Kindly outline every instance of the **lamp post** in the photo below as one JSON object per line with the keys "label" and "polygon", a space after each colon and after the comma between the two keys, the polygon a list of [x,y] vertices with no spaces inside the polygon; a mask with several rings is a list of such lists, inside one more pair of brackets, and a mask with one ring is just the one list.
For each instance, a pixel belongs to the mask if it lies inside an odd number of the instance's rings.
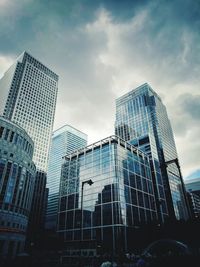
{"label": "lamp post", "polygon": [[175,163],[177,167],[178,170],[181,183],[184,197],[186,204],[187,209],[188,217],[191,218],[191,212],[190,207],[188,201],[188,199],[185,187],[183,180],[182,174],[181,172],[179,163],[178,158],[177,158],[164,162],[161,167],[165,169],[166,173],[167,171],[167,167],[171,164]]}
{"label": "lamp post", "polygon": [[83,238],[83,193],[84,185],[87,184],[91,186],[93,185],[91,184],[95,183],[90,179],[91,180],[87,180],[82,182],[81,193],[81,211],[80,226],[80,257],[81,255],[82,244]]}

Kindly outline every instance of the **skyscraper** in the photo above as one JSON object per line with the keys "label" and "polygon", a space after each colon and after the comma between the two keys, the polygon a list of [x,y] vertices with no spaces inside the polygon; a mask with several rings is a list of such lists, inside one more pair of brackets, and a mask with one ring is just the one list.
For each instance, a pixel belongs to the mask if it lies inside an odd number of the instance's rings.
{"label": "skyscraper", "polygon": [[185,188],[182,180],[175,143],[171,126],[166,109],[161,99],[151,87],[147,84],[144,84],[122,96],[116,100],[116,114],[115,131],[117,135],[135,145],[147,153],[151,158],[152,171],[154,182],[155,193],[157,194],[157,206],[162,221],[168,216],[171,218],[182,219],[188,219],[188,206]]}
{"label": "skyscraper", "polygon": [[59,189],[61,173],[61,168],[63,159],[61,158],[65,155],[75,150],[85,147],[87,144],[87,135],[80,131],[69,125],[65,125],[52,133],[52,142],[49,156],[49,160],[47,176],[47,185],[49,189],[48,204],[47,208],[46,221],[46,228],[49,229],[56,230],[56,226],[58,209],[58,203]]}
{"label": "skyscraper", "polygon": [[0,88],[2,95],[0,106],[0,112],[4,114],[2,116],[16,123],[26,130],[33,140],[35,146],[33,160],[35,163],[38,170],[47,171],[47,166],[49,147],[53,125],[56,104],[58,85],[58,76],[52,71],[26,52],[23,52],[5,74],[0,81]]}
{"label": "skyscraper", "polygon": [[[44,185],[46,177],[48,159],[49,147],[53,125],[57,95],[58,85],[58,75],[56,74],[33,57],[28,52],[23,52],[17,59],[4,75],[0,81],[0,91],[2,92],[2,96],[0,104],[0,112],[3,113],[3,117],[8,119],[16,123],[24,129],[30,136],[34,142],[34,147],[33,160],[37,168],[35,188],[34,191],[36,192],[40,191],[43,196],[45,193],[45,187]],[[44,207],[42,198],[34,194],[33,198],[31,215],[33,219],[34,217],[45,213],[41,211],[40,213],[34,214],[35,207],[37,206]],[[36,225],[30,221],[29,229],[33,224],[36,230],[37,229]],[[42,185],[43,193],[38,186]],[[41,218],[36,221],[41,222]],[[33,231],[30,232],[34,235]]]}

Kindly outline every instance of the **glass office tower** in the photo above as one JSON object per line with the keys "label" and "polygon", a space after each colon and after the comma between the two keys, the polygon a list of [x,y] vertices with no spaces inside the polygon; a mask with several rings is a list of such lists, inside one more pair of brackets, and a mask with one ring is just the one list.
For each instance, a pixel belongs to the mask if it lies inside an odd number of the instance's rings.
{"label": "glass office tower", "polygon": [[[16,123],[24,129],[30,136],[34,142],[34,147],[33,160],[37,169],[36,176],[36,180],[34,192],[41,192],[40,195],[33,194],[33,199],[31,212],[32,218],[39,216],[44,216],[44,212],[34,213],[36,206],[40,207],[44,207],[43,202],[44,201],[46,177],[49,147],[52,131],[56,104],[58,85],[58,75],[53,72],[39,61],[26,52],[23,52],[17,59],[15,63],[9,68],[0,81],[0,90],[2,93],[2,97],[0,100],[0,111],[3,112],[3,117],[8,119]],[[30,231],[28,232],[33,236],[35,236],[35,232],[31,228],[33,225],[35,229],[39,230],[40,226],[36,227],[36,222],[31,220],[29,227]],[[42,218],[38,218],[37,222],[41,222]],[[42,188],[39,188],[41,184]]]}
{"label": "glass office tower", "polygon": [[122,96],[116,100],[116,114],[115,131],[117,135],[133,144],[149,154],[151,161],[152,172],[158,208],[161,221],[165,218],[167,213],[171,218],[182,219],[188,219],[188,207],[185,189],[182,179],[180,169],[178,162],[176,147],[171,126],[166,109],[161,99],[151,87],[147,84],[144,84]]}
{"label": "glass office tower", "polygon": [[47,229],[56,230],[56,226],[58,209],[58,201],[60,181],[62,161],[62,157],[71,152],[78,149],[85,147],[87,144],[87,135],[80,131],[69,125],[65,125],[52,133],[52,141],[49,158],[47,177],[47,186],[49,189],[48,204],[47,209],[46,220],[46,224],[45,226]]}
{"label": "glass office tower", "polygon": [[[128,250],[133,241],[130,230],[141,225],[157,220],[157,213],[152,178],[151,174],[149,157],[144,153],[128,143],[116,136],[112,136],[65,156],[61,174],[58,226],[58,234],[64,239],[66,247],[70,250],[80,249],[80,244],[82,244],[84,249],[95,250],[99,246],[107,253],[118,254]],[[88,179],[92,179],[93,185],[84,184],[82,200],[81,202],[81,189],[84,183]]]}

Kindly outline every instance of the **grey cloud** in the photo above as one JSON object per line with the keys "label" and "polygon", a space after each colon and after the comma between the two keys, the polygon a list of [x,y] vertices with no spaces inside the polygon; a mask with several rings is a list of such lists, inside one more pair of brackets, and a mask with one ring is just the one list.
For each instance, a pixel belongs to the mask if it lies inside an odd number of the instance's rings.
{"label": "grey cloud", "polygon": [[[28,50],[39,59],[59,74],[60,78],[55,128],[67,122],[87,132],[93,141],[113,133],[115,106],[115,98],[144,82],[149,82],[152,87],[160,94],[167,108],[176,136],[180,157],[184,163],[184,171],[192,166],[184,151],[185,143],[189,144],[193,141],[190,133],[191,129],[197,130],[197,123],[199,107],[199,90],[200,46],[199,23],[200,14],[199,1],[156,1],[47,1],[37,1],[22,0],[18,6],[14,5],[12,9],[2,10],[0,17],[1,28],[0,33],[1,40],[0,47],[0,53],[11,57],[16,56],[24,50]],[[198,149],[194,147],[187,150],[187,154],[198,155]],[[9,16],[12,18],[9,25]],[[197,148],[200,143],[197,139]],[[195,110],[191,109],[195,106]]]}
{"label": "grey cloud", "polygon": [[191,120],[198,121],[200,121],[200,95],[197,95],[185,94],[181,96],[179,101],[182,106],[182,110],[189,115]]}
{"label": "grey cloud", "polygon": [[183,167],[183,172],[185,176],[189,175],[199,168],[200,163],[199,159],[200,141],[199,142],[200,130],[199,124],[200,118],[200,95],[195,95],[187,93],[188,94],[183,94],[178,97],[175,101],[175,107],[174,107],[172,123],[175,134],[181,164]]}
{"label": "grey cloud", "polygon": [[178,96],[177,98],[174,102],[174,108],[173,123],[174,129],[176,133],[177,136],[186,136],[188,132],[188,131],[199,129],[199,135],[200,133],[200,129],[199,125],[200,117],[200,95],[193,95],[188,93]]}
{"label": "grey cloud", "polygon": [[195,128],[191,128],[187,133],[187,135],[181,138],[177,138],[176,140],[178,145],[178,150],[180,158],[180,161],[182,168],[184,176],[185,177],[189,176],[191,173],[195,172],[195,170],[199,169],[200,164],[199,157],[200,143],[199,141],[200,131],[199,127]]}
{"label": "grey cloud", "polygon": [[199,178],[200,176],[200,169],[195,170],[197,171],[193,171],[186,177],[187,181],[188,179]]}

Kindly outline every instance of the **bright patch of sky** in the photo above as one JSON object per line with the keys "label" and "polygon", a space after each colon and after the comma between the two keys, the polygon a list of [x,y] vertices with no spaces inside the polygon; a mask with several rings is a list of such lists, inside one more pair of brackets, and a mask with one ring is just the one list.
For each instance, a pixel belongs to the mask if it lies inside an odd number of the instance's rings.
{"label": "bright patch of sky", "polygon": [[70,124],[88,134],[90,143],[101,139],[114,133],[115,107],[115,99],[132,89],[146,82],[160,95],[167,108],[174,132],[180,161],[184,178],[200,168],[200,160],[199,156],[200,146],[200,93],[199,89],[200,79],[199,71],[200,67],[200,2],[187,0],[163,1],[138,1],[124,1],[62,0],[58,1],[48,0],[24,0],[18,1],[0,0],[0,77],[22,51],[26,50],[56,72],[59,76],[59,93],[54,128],[56,129],[64,124]]}

